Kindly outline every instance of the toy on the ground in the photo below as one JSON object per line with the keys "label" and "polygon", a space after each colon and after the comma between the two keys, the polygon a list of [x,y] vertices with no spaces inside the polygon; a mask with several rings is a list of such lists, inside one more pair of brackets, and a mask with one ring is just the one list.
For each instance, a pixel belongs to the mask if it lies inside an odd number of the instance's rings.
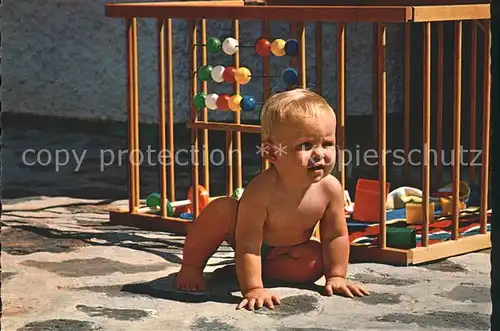
{"label": "toy on the ground", "polygon": [[[490,4],[486,2],[470,4],[438,0],[429,6],[415,0],[389,5],[369,0],[347,6],[331,0],[260,0],[256,1],[201,1],[142,3],[111,3],[106,5],[106,16],[122,19],[125,23],[126,52],[128,151],[139,150],[140,88],[141,68],[138,43],[138,19],[156,19],[158,111],[158,141],[160,150],[176,151],[174,113],[189,110],[188,130],[190,134],[192,191],[201,185],[208,191],[206,195],[192,194],[189,203],[177,207],[175,152],[165,155],[159,167],[158,193],[142,204],[139,155],[132,152],[129,162],[129,207],[110,212],[110,222],[186,234],[205,205],[220,197],[240,196],[233,191],[243,188],[246,167],[242,157],[242,134],[260,134],[260,125],[242,118],[257,118],[262,106],[269,96],[283,89],[310,88],[327,98],[337,114],[338,179],[346,190],[346,132],[358,130],[355,120],[346,125],[346,110],[361,107],[350,102],[364,102],[367,95],[373,99],[366,102],[373,111],[373,145],[376,149],[377,175],[360,182],[351,204],[345,204],[349,232],[351,260],[406,265],[423,263],[490,247],[489,202],[490,98],[491,83],[490,64]],[[410,170],[418,168],[421,185],[409,184],[390,193],[393,171],[388,171],[389,151],[387,144],[387,108],[400,97],[402,102],[402,121],[391,120],[390,127],[401,126],[401,135],[390,138],[400,140],[404,150],[402,169],[410,184]],[[371,92],[350,83],[359,83],[346,69],[352,52],[347,52],[346,45],[362,39],[371,45],[371,61],[362,60],[359,67],[372,77]],[[214,130],[225,132],[225,157],[225,187],[214,188],[210,165],[208,161],[211,155],[209,133]],[[393,79],[386,53],[393,45],[403,45],[401,60],[402,80]],[[470,183],[479,188],[480,204],[461,209],[471,194],[461,170],[469,170]],[[461,145],[481,151],[480,165],[467,165],[462,165]],[[356,30],[346,29],[351,23],[370,23],[372,40],[368,40]],[[446,169],[444,164],[451,157],[451,184],[435,194],[430,190],[442,186]],[[452,146],[445,144],[445,119],[453,119]],[[214,29],[209,25],[228,19],[232,24],[231,32]],[[187,82],[189,91],[185,102],[177,102],[181,82]],[[174,44],[173,35],[178,32],[189,35],[189,44]],[[252,21],[253,29],[260,29],[259,37],[248,41],[247,22]],[[271,27],[276,21],[289,22],[288,35]],[[416,224],[406,224],[406,207],[414,208]],[[175,57],[173,52],[181,48],[189,50],[188,56]],[[352,161],[369,163],[368,155],[357,155]],[[400,34],[388,33],[388,23],[392,28],[401,30],[401,43],[396,39]],[[462,137],[463,124],[470,126],[470,137]],[[224,121],[213,120],[216,111],[224,112]],[[386,85],[392,80],[401,87],[400,91]],[[444,51],[447,40],[453,44],[452,52]],[[261,170],[267,169],[269,163],[260,158]],[[188,68],[177,78],[176,67]],[[467,109],[467,123],[462,123],[463,109]],[[416,129],[420,140],[409,139]],[[186,24],[172,25],[173,20],[184,20]],[[466,38],[467,51],[464,58],[463,42]],[[415,167],[415,153],[422,162]],[[477,132],[481,132],[481,143],[477,143]],[[449,25],[451,34],[445,33],[445,25]],[[446,99],[448,87],[451,91],[450,100]],[[476,182],[475,174],[480,171],[480,180]],[[248,65],[258,58],[262,63]],[[247,155],[260,155],[253,149]],[[461,97],[465,89],[467,98]]]}
{"label": "toy on the ground", "polygon": [[[166,201],[167,215],[171,217],[181,213],[192,213],[192,204],[193,198],[192,187],[189,187],[186,200],[176,201],[174,202]],[[146,199],[146,207],[155,212],[160,210],[161,206],[161,197],[160,193],[155,192],[148,195]],[[209,202],[209,198],[207,190],[201,185],[197,185],[197,193],[199,204],[199,210],[201,211],[207,206]]]}

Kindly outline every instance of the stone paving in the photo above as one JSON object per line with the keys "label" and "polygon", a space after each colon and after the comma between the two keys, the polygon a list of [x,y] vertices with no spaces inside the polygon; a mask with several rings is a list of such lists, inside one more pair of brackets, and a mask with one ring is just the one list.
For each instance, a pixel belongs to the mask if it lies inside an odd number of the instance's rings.
{"label": "stone paving", "polygon": [[109,209],[126,204],[123,200],[117,201],[40,197],[4,200],[2,220],[2,272],[3,330],[13,331],[56,330],[80,331],[105,330],[386,330],[489,330],[489,317],[491,312],[489,251],[473,253],[421,266],[401,267],[367,263],[350,265],[349,278],[364,284],[372,295],[362,298],[325,297],[320,293],[324,278],[309,287],[296,288],[283,284],[265,284],[282,297],[282,304],[273,311],[264,308],[254,312],[234,310],[240,296],[236,280],[220,268],[234,262],[232,249],[223,245],[207,265],[206,272],[210,289],[206,295],[193,295],[174,291],[172,282],[179,268],[182,255],[183,237],[165,233],[156,233],[107,224]]}

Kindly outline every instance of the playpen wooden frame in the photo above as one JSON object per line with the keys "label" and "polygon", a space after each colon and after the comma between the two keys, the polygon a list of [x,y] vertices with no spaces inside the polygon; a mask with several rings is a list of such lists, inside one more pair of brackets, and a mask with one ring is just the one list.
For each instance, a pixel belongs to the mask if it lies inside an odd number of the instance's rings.
{"label": "playpen wooden frame", "polygon": [[[128,150],[138,150],[138,85],[137,18],[157,19],[159,101],[158,110],[160,149],[174,150],[173,133],[173,110],[172,19],[185,19],[190,21],[191,43],[190,65],[191,71],[191,96],[198,92],[197,80],[194,73],[197,67],[197,36],[200,31],[202,45],[206,42],[206,20],[215,19],[233,20],[234,38],[239,40],[239,20],[262,20],[263,36],[268,35],[270,20],[288,21],[298,37],[301,48],[297,58],[301,85],[306,85],[305,21],[316,21],[316,40],[322,42],[322,21],[337,21],[337,62],[338,66],[337,85],[338,143],[341,151],[344,146],[345,122],[345,24],[351,22],[372,22],[374,26],[374,109],[378,110],[374,116],[374,127],[378,142],[380,192],[384,192],[386,181],[386,77],[385,65],[386,23],[404,23],[405,38],[404,75],[404,101],[405,153],[410,149],[409,136],[410,124],[409,77],[411,73],[409,40],[410,24],[423,23],[423,144],[430,144],[431,85],[431,24],[437,24],[438,56],[437,118],[438,126],[442,125],[443,89],[443,22],[454,21],[455,40],[454,51],[454,72],[457,77],[462,78],[462,21],[471,21],[473,47],[477,47],[477,30],[484,34],[484,62],[482,144],[483,153],[481,179],[480,234],[459,238],[458,229],[458,212],[460,167],[453,165],[452,240],[429,245],[429,225],[430,164],[422,165],[423,217],[422,247],[405,250],[387,247],[385,206],[386,194],[380,194],[380,211],[378,244],[368,246],[352,244],[351,249],[351,260],[406,265],[421,263],[483,249],[490,248],[490,235],[486,229],[488,201],[490,128],[490,6],[486,3],[444,0],[438,4],[424,0],[383,1],[374,6],[367,0],[358,1],[355,5],[341,4],[329,5],[330,0],[316,1],[317,5],[298,0],[292,5],[290,0],[269,0],[266,4],[259,1],[251,4],[240,1],[193,1],[183,2],[106,4],[106,16],[125,19],[128,90]],[[167,167],[164,161],[160,172],[160,193],[163,202],[160,215],[140,213],[138,161],[136,157],[129,163],[129,208],[110,211],[110,223],[124,224],[152,230],[165,230],[186,235],[193,221],[167,216],[165,200],[175,201],[174,163]],[[235,123],[223,123],[207,122],[207,107],[201,111],[201,120],[191,100],[191,117],[188,126],[191,130],[191,142],[194,147],[194,162],[198,164],[199,130],[204,143],[208,143],[208,130],[224,130],[226,134],[228,153],[234,148],[241,150],[241,132],[260,133],[260,125],[241,124],[239,112],[235,112]],[[461,102],[462,88],[461,79],[454,79],[454,116],[453,155],[457,160],[461,139]],[[471,144],[475,147],[476,77],[476,49],[471,52],[471,114]],[[241,153],[237,153],[237,160],[234,168],[230,162],[227,166],[227,196],[237,187],[242,187]],[[197,165],[192,167],[192,188],[199,184],[199,170]],[[210,192],[208,164],[203,169],[202,183]],[[321,78],[322,48],[318,47],[316,75]],[[192,201],[195,219],[199,201],[195,193]],[[264,79],[264,101],[269,95],[269,81]],[[269,71],[269,58],[263,58],[264,76]],[[208,59],[204,46],[201,50],[202,66]],[[442,134],[438,133],[437,150],[442,149]],[[234,56],[234,66],[239,66],[239,51]],[[341,169],[339,178],[345,186],[345,174]],[[201,82],[201,91],[207,92],[207,82]],[[321,93],[323,87],[320,79],[315,88]],[[235,82],[234,91],[239,94],[240,86]],[[438,164],[437,173],[440,178],[442,166]],[[475,180],[475,172],[471,166],[471,179]],[[231,176],[236,169],[236,184]],[[341,152],[339,161],[343,166],[344,160]],[[425,151],[424,157],[429,158],[429,150]],[[267,166],[263,160],[262,168]]]}

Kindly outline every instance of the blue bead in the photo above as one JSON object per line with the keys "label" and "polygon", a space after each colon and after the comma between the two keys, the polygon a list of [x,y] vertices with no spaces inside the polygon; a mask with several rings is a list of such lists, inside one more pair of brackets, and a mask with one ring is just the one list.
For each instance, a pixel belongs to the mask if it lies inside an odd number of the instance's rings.
{"label": "blue bead", "polygon": [[242,101],[241,99],[240,105],[243,111],[251,111],[255,109],[256,107],[256,103],[254,98],[250,96],[246,95],[247,96],[243,96]]}
{"label": "blue bead", "polygon": [[298,54],[299,50],[299,44],[297,40],[295,39],[290,39],[288,40],[287,40],[284,47],[286,55],[292,56],[296,56]]}
{"label": "blue bead", "polygon": [[191,220],[192,220],[192,214],[190,213],[181,213],[180,216],[182,219]]}
{"label": "blue bead", "polygon": [[284,84],[288,86],[297,85],[299,81],[299,77],[298,73],[295,69],[291,68],[287,68],[289,69],[285,69],[282,73],[282,80]]}

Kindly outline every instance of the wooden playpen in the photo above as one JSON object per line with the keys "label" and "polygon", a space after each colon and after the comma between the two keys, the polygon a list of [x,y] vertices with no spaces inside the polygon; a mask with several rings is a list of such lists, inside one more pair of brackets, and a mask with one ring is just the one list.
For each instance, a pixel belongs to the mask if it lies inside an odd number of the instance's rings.
{"label": "wooden playpen", "polygon": [[[186,234],[203,206],[216,197],[210,195],[210,177],[208,165],[198,166],[200,137],[203,144],[208,144],[208,130],[221,130],[226,132],[226,146],[228,154],[233,150],[241,150],[241,133],[260,133],[260,125],[241,123],[242,100],[240,96],[241,87],[248,79],[248,72],[240,70],[240,53],[237,49],[240,38],[240,22],[246,20],[261,21],[263,38],[269,38],[269,26],[272,21],[290,22],[290,35],[297,47],[289,63],[297,68],[293,77],[300,86],[307,87],[306,57],[306,22],[314,22],[315,38],[315,89],[320,94],[328,82],[336,84],[337,104],[333,105],[338,117],[338,143],[340,151],[344,150],[346,99],[346,24],[354,22],[368,22],[373,24],[373,122],[378,151],[378,192],[387,192],[386,144],[387,118],[386,27],[388,23],[399,23],[404,30],[403,85],[404,142],[405,156],[409,153],[412,124],[410,109],[410,79],[414,72],[410,59],[410,36],[412,24],[421,26],[422,42],[419,55],[411,55],[422,59],[421,86],[422,146],[431,146],[431,98],[435,98],[437,128],[443,125],[444,82],[449,78],[444,75],[444,61],[453,61],[453,158],[458,160],[460,151],[463,108],[468,106],[470,115],[470,147],[482,149],[480,180],[479,230],[473,235],[460,235],[460,191],[461,166],[455,162],[452,167],[451,214],[448,220],[451,224],[450,239],[434,243],[430,243],[430,225],[434,218],[429,208],[431,191],[430,174],[432,165],[428,162],[422,163],[421,244],[417,247],[391,247],[387,229],[386,194],[378,194],[378,219],[374,228],[376,240],[370,244],[357,244],[353,242],[351,246],[351,260],[406,265],[417,264],[491,247],[488,226],[488,202],[490,127],[490,9],[489,3],[454,0],[428,1],[419,0],[371,2],[367,0],[338,2],[334,1],[271,0],[265,2],[223,1],[198,1],[151,3],[115,3],[106,5],[106,16],[123,19],[125,23],[126,46],[128,121],[128,147],[130,151],[139,149],[138,118],[138,42],[137,19],[154,19],[157,23],[159,149],[174,150],[174,115],[173,87],[175,83],[172,58],[173,38],[172,19],[184,19],[188,21],[190,40],[190,122],[186,125],[190,128],[193,158],[191,191],[186,200],[178,201],[175,196],[175,162],[162,162],[159,177],[160,191],[156,196],[159,209],[153,212],[140,201],[139,165],[136,153],[129,163],[129,208],[110,211],[110,223],[130,225],[141,228]],[[206,67],[208,42],[218,51],[223,51],[234,60],[230,78],[219,75],[218,79],[233,84],[233,95],[210,95],[207,79],[200,79],[201,69]],[[337,74],[335,83],[323,74],[324,59],[322,55],[323,22],[336,22],[336,52]],[[217,41],[207,39],[207,24],[215,20],[231,20],[233,24],[232,39],[221,45]],[[462,100],[463,52],[464,25],[470,28],[470,91],[467,103]],[[235,189],[242,188],[242,164],[241,153],[236,153],[236,163],[226,163],[226,195],[231,195]],[[273,55],[284,56],[284,39],[275,44],[264,40],[262,46],[263,77],[267,77]],[[444,40],[443,25],[452,23],[454,42],[453,56],[445,60],[443,48]],[[208,111],[217,107],[232,111],[234,122],[208,121]],[[339,180],[344,186],[346,179],[343,153],[339,153]],[[270,79],[262,79],[263,89],[262,101],[271,94]],[[443,150],[443,132],[437,129],[436,150]],[[190,210],[193,221],[179,216],[175,209]],[[433,24],[437,32],[435,51],[431,46]],[[436,51],[437,61],[431,68],[431,52]],[[422,159],[430,159],[429,149],[423,148]],[[471,166],[469,178],[476,182],[476,171]],[[442,164],[438,163],[435,170],[437,177],[441,176]],[[434,72],[438,82],[431,88],[431,77]],[[476,121],[478,109],[482,110],[482,122]],[[246,107],[254,108],[252,98],[246,100]],[[482,135],[480,144],[476,141],[477,127]],[[263,159],[262,170],[268,166]],[[477,72],[483,73],[479,82]]]}

